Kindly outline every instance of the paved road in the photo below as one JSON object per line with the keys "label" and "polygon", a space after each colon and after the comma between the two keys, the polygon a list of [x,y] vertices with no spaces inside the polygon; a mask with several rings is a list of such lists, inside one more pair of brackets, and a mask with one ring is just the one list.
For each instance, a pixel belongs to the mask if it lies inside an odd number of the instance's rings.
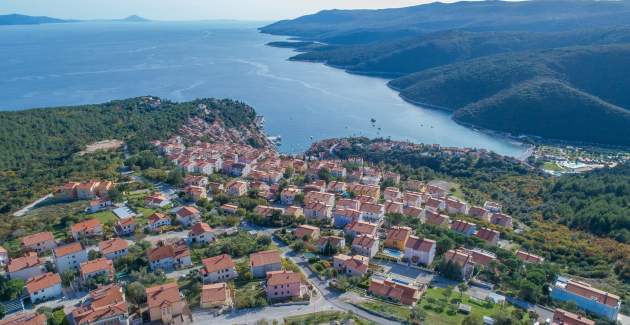
{"label": "paved road", "polygon": [[42,202],[47,200],[48,199],[53,197],[53,193],[50,193],[45,196],[38,199],[30,204],[15,212],[14,212],[13,216],[19,217],[23,216],[33,209],[36,206]]}
{"label": "paved road", "polygon": [[289,247],[282,242],[276,239],[276,237],[272,237],[274,241],[280,248],[282,255],[296,263],[307,276],[310,281],[327,302],[338,309],[351,312],[361,317],[379,324],[392,325],[400,323],[368,313],[346,302],[342,298],[343,295],[337,292],[330,291],[327,287],[327,284],[319,279],[309,268],[305,266],[307,262],[302,257],[295,254],[291,251]]}

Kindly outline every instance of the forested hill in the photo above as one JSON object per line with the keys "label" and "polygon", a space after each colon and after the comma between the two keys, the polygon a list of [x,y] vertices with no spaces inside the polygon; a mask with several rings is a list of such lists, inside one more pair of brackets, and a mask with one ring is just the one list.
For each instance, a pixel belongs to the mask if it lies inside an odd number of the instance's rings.
{"label": "forested hill", "polygon": [[280,21],[262,28],[262,32],[279,35],[286,35],[314,39],[328,43],[346,44],[351,43],[366,43],[370,41],[384,40],[442,30],[493,31],[538,31],[542,32],[559,31],[627,25],[630,17],[630,1],[557,0],[542,1],[464,1],[453,3],[434,3],[403,8],[376,10],[328,10],[290,20]]}
{"label": "forested hill", "polygon": [[630,43],[630,1],[567,0],[509,2],[499,1],[459,2],[450,4],[436,3],[405,8],[378,10],[333,10],[280,22],[261,28],[263,32],[296,36],[304,40],[293,45],[302,52],[290,59],[324,63],[356,73],[396,78],[389,83],[391,87],[400,91],[403,98],[414,104],[453,111],[455,120],[463,124],[520,135],[524,134],[560,140],[611,145],[630,146],[628,111],[630,104],[624,94],[630,85],[628,61],[623,58]]}
{"label": "forested hill", "polygon": [[630,94],[627,90],[630,85],[630,45],[567,48],[524,53],[513,53],[497,55],[426,70],[391,81],[391,85],[400,91],[403,97],[421,103],[427,103],[455,111],[454,117],[457,121],[486,128],[520,134],[532,134],[552,139],[571,140],[622,145],[630,145]]}
{"label": "forested hill", "polygon": [[217,121],[227,128],[257,132],[254,125],[255,111],[251,107],[239,102],[228,100],[202,99],[190,102],[179,103],[162,100],[158,106],[156,98],[144,97],[113,101],[104,104],[38,109],[13,112],[0,112],[0,214],[12,211],[28,203],[37,197],[49,192],[52,187],[73,177],[96,177],[109,172],[107,162],[110,157],[82,156],[77,155],[88,143],[108,139],[116,139],[125,141],[131,151],[148,148],[150,140],[163,139],[175,133],[189,117],[206,113],[197,106],[204,103],[208,108],[205,118],[208,122]]}

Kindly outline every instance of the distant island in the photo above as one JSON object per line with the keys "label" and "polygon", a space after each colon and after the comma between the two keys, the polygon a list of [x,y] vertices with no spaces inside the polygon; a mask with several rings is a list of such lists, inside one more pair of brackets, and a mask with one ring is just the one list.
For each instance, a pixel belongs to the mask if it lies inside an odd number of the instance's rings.
{"label": "distant island", "polygon": [[114,20],[114,21],[133,22],[147,22],[151,21],[143,17],[136,15],[131,15],[127,17],[119,20]]}
{"label": "distant island", "polygon": [[404,8],[377,10],[329,10],[291,20],[282,21],[260,28],[263,33],[292,36],[299,41],[276,43],[269,45],[295,48],[299,53],[290,60],[321,62],[353,73],[391,78],[388,86],[400,92],[402,98],[420,106],[446,110],[454,113],[453,119],[461,124],[519,135],[531,135],[548,139],[619,146],[630,146],[630,74],[627,69],[630,64],[630,1],[581,1],[569,0],[512,2],[498,1],[435,3]]}
{"label": "distant island", "polygon": [[60,19],[44,16],[31,16],[16,14],[10,14],[8,15],[0,15],[0,25],[35,25],[42,24],[61,23],[76,22],[76,20],[66,20]]}
{"label": "distant island", "polygon": [[[84,22],[89,20],[74,20],[61,19],[44,16],[32,16],[17,14],[11,14],[7,15],[0,15],[0,25],[37,25],[42,24],[65,23],[69,23]],[[132,15],[122,19],[105,20],[107,21],[120,22],[146,22],[151,21],[140,16],[136,15]]]}

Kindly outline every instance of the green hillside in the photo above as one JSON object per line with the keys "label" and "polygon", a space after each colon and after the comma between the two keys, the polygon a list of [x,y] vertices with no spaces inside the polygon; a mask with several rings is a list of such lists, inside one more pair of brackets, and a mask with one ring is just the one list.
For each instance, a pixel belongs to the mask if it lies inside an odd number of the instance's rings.
{"label": "green hillside", "polygon": [[253,108],[242,103],[230,100],[203,99],[189,102],[179,103],[162,100],[160,106],[153,106],[147,103],[140,97],[101,104],[28,110],[13,112],[0,112],[0,214],[12,211],[49,192],[54,186],[71,179],[86,179],[91,177],[108,178],[116,173],[116,164],[120,163],[120,153],[97,155],[77,155],[88,143],[108,139],[117,139],[125,141],[131,152],[149,148],[148,140],[163,139],[173,134],[188,118],[199,114],[198,104],[203,103],[208,106],[209,115],[205,117],[208,121],[220,120],[226,127],[247,129],[253,125],[255,116]]}

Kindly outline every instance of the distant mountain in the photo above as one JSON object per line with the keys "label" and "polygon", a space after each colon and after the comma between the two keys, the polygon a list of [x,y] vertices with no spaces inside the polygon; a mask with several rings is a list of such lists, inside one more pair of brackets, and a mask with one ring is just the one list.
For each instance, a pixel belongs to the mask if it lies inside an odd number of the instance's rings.
{"label": "distant mountain", "polygon": [[132,15],[122,19],[116,20],[115,21],[134,22],[146,22],[151,21],[147,19],[137,15]]}
{"label": "distant mountain", "polygon": [[59,19],[43,16],[31,16],[15,14],[11,14],[9,15],[0,15],[0,25],[35,25],[39,24],[60,23],[75,22],[75,20],[65,20]]}
{"label": "distant mountain", "polygon": [[[519,32],[471,32],[450,30],[429,33],[419,36],[365,44],[341,45],[332,45],[315,47],[306,52],[293,56],[292,60],[322,62],[357,73],[370,74],[397,77],[425,69],[489,55],[518,51],[555,48],[568,46],[623,43],[630,42],[630,28],[608,28],[602,29],[547,33]],[[309,50],[304,47],[299,47],[300,51]]]}
{"label": "distant mountain", "polygon": [[465,1],[453,3],[434,3],[403,8],[376,10],[328,10],[290,20],[280,21],[262,28],[261,31],[269,34],[286,35],[309,38],[336,44],[364,43],[372,41],[410,36],[435,31],[458,29],[471,31],[558,31],[628,25],[630,17],[630,1],[554,0],[535,0],[531,1]]}
{"label": "distant mountain", "polygon": [[[494,1],[459,2],[450,4],[436,3],[405,8],[376,10],[332,10],[277,23],[261,28],[262,32],[298,37],[302,42],[283,43],[284,47],[295,47],[300,53],[290,59],[323,63],[355,73],[396,78],[388,84],[400,92],[403,98],[418,105],[454,111],[453,118],[463,124],[519,134],[527,134],[563,140],[630,146],[630,95],[625,95],[630,84],[630,61],[622,58],[630,46],[630,1],[554,0],[533,0],[520,2]],[[303,46],[304,42],[318,42],[316,46]]]}

